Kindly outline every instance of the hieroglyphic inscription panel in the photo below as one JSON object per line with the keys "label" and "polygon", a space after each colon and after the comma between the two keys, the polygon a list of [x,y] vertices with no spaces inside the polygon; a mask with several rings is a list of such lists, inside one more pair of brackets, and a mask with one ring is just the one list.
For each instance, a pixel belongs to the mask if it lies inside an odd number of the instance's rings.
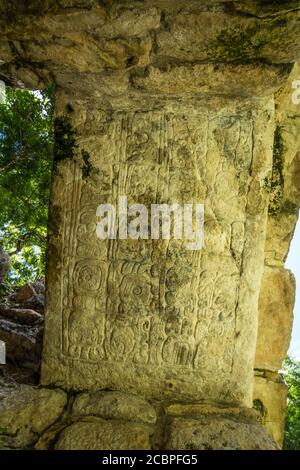
{"label": "hieroglyphic inscription panel", "polygon": [[[213,118],[204,113],[191,116],[152,112],[142,113],[116,113],[105,128],[105,133],[81,141],[81,146],[87,151],[92,147],[93,170],[88,178],[82,178],[80,168],[74,164],[74,179],[66,188],[65,227],[63,252],[65,269],[63,287],[62,336],[62,352],[68,357],[85,361],[120,361],[161,366],[166,365],[206,369],[230,369],[232,359],[241,257],[243,252],[246,197],[252,156],[252,122],[249,116],[220,116]],[[129,204],[140,203],[149,208],[154,203],[205,203],[205,231],[206,241],[205,249],[200,251],[188,251],[181,240],[99,240],[96,236],[96,207],[102,203],[118,204],[118,196],[127,195]],[[216,341],[222,362],[215,354]]]}

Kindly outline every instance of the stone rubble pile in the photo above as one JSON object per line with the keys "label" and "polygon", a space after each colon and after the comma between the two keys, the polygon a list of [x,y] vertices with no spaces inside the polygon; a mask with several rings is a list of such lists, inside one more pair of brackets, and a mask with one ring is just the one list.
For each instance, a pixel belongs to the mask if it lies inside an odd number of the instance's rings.
{"label": "stone rubble pile", "polygon": [[16,382],[35,383],[38,381],[40,368],[44,322],[44,311],[45,283],[43,279],[32,284],[26,284],[16,292],[1,300],[0,307],[0,340],[4,342],[6,347],[6,360],[7,364],[0,366],[0,372],[2,376],[13,378]]}

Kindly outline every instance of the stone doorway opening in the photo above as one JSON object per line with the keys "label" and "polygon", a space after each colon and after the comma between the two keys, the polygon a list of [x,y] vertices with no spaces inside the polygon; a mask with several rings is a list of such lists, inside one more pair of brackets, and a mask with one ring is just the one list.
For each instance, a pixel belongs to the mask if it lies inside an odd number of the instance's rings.
{"label": "stone doorway opening", "polygon": [[39,381],[44,321],[45,282],[48,211],[53,150],[53,99],[52,86],[43,91],[12,87],[3,82],[0,109],[0,259],[0,338],[1,344],[0,381],[35,384]]}

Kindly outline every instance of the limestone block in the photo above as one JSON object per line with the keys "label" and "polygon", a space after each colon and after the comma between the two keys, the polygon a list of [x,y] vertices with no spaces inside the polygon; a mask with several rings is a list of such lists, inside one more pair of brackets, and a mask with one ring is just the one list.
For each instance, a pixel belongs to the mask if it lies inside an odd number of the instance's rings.
{"label": "limestone block", "polygon": [[43,321],[42,315],[35,311],[31,309],[23,308],[16,308],[10,307],[4,304],[0,304],[0,318],[2,317],[7,320],[22,324],[23,325],[32,325],[40,323]]}
{"label": "limestone block", "polygon": [[49,426],[55,422],[62,413],[66,404],[67,400],[66,394],[60,390],[51,390],[43,388],[32,387],[27,385],[22,385],[17,387],[2,387],[0,390],[0,448],[24,448],[32,446],[37,440],[39,435]]}
{"label": "limestone block", "polygon": [[[265,247],[267,264],[283,263],[295,223],[298,189],[285,193],[284,216],[269,218],[268,239],[265,245],[267,227],[275,122],[273,94],[291,71],[291,64],[299,55],[299,10],[271,2],[257,10],[257,2],[208,2],[161,0],[147,0],[143,2],[49,1],[43,10],[39,0],[30,6],[24,0],[14,7],[4,0],[0,11],[13,13],[14,22],[0,17],[2,66],[3,77],[33,85],[50,77],[56,82],[55,114],[56,118],[55,164],[49,225],[48,290],[42,372],[42,383],[85,392],[74,399],[73,418],[82,419],[62,431],[56,448],[129,448],[133,446],[149,447],[149,431],[131,419],[154,423],[156,415],[146,402],[130,395],[134,393],[152,400],[168,400],[225,402],[239,406],[252,406],[253,366],[257,333],[259,289],[264,268]],[[127,195],[129,203],[142,203],[149,210],[152,203],[205,203],[205,248],[200,252],[186,251],[185,240],[99,240],[96,235],[96,208],[101,203],[117,204],[120,195]],[[272,448],[271,444],[249,411],[203,409],[193,404],[179,412],[177,404],[168,409],[167,446],[205,448]],[[292,305],[292,287],[287,274],[274,268],[266,273],[276,279],[263,281],[261,308],[268,316],[265,329],[263,314],[258,342],[258,367],[278,368],[287,347],[288,335],[287,306]],[[293,126],[293,149],[288,157],[292,186],[298,185],[296,149],[298,140]],[[87,394],[100,389],[117,390],[120,392]],[[281,335],[280,341],[273,330],[275,324]],[[83,420],[92,413],[99,418]],[[53,435],[49,432],[43,447]]]}
{"label": "limestone block", "polygon": [[7,357],[19,364],[25,365],[28,363],[32,363],[39,364],[40,362],[42,343],[42,326],[20,325],[12,321],[9,321],[0,317],[0,339],[6,343]]}
{"label": "limestone block", "polygon": [[168,405],[165,409],[166,415],[171,416],[180,417],[187,418],[187,417],[196,419],[200,418],[204,416],[210,416],[217,415],[228,416],[233,419],[234,418],[237,420],[241,419],[243,421],[247,420],[249,421],[254,420],[258,422],[260,421],[260,417],[255,413],[253,413],[253,409],[249,408],[241,408],[223,405],[224,406],[205,403],[206,404],[192,403],[177,403]]}
{"label": "limestone block", "polygon": [[154,408],[145,400],[141,397],[119,392],[103,392],[99,391],[91,394],[79,394],[75,399],[72,410],[74,416],[85,416],[89,415],[98,416],[108,419],[118,419],[126,421],[132,421],[148,423],[152,424],[156,422],[156,413]]}
{"label": "limestone block", "polygon": [[4,64],[4,63],[8,62],[12,59],[13,55],[11,50],[9,46],[9,42],[7,41],[1,41],[0,46],[0,65]]}
{"label": "limestone block", "polygon": [[[273,100],[267,98],[255,103],[239,104],[228,101],[189,110],[170,107],[160,110],[105,112],[102,108],[88,109],[78,115],[80,134],[75,137],[78,144],[71,159],[67,155],[56,164],[50,220],[50,240],[47,305],[42,376],[42,382],[80,390],[112,389],[158,399],[166,398],[222,400],[252,406],[253,362],[256,338],[258,293],[263,265],[268,194],[263,182],[271,167]],[[109,201],[117,207],[119,194],[128,196],[128,203],[143,203],[150,211],[152,203],[174,201],[180,204],[205,202],[205,246],[203,250],[186,250],[185,240],[98,240],[96,234],[96,209],[100,202]],[[83,155],[88,155],[90,166],[88,175],[84,174]],[[63,110],[65,95],[58,110]]]}
{"label": "limestone block", "polygon": [[[299,22],[297,21],[299,14],[277,12],[273,18],[258,18],[253,15],[238,15],[226,14],[222,11],[200,11],[184,8],[176,14],[166,15],[165,22],[166,27],[161,29],[157,35],[157,53],[160,58],[165,56],[182,61],[203,60],[222,61],[220,62],[244,59],[265,58],[275,63],[288,62],[291,57],[299,57],[300,49],[299,44],[293,39],[299,35]],[[281,26],[277,27],[280,20],[283,20]],[[276,10],[276,6],[272,5],[272,9]],[[239,10],[238,4],[235,9]]]}
{"label": "limestone block", "polygon": [[95,0],[62,0],[61,2],[60,0],[60,5],[65,8],[89,8],[95,5]]}
{"label": "limestone block", "polygon": [[143,450],[150,449],[149,434],[149,429],[141,425],[130,423],[126,424],[115,421],[106,421],[99,418],[89,418],[88,420],[75,423],[66,428],[61,434],[55,446],[55,450]]}
{"label": "limestone block", "polygon": [[0,9],[1,12],[5,11],[7,13],[14,14],[19,13],[36,15],[40,15],[46,12],[51,11],[56,11],[58,8],[58,3],[59,3],[60,8],[81,8],[83,9],[91,7],[97,3],[95,0],[63,0],[56,2],[56,0],[36,0],[32,2],[28,2],[23,0],[16,2],[11,2],[8,0],[1,0]]}
{"label": "limestone block", "polygon": [[272,268],[266,267],[262,281],[260,293],[259,306],[259,326],[256,353],[255,368],[277,371],[281,368],[282,362],[286,355],[289,345],[293,319],[293,311],[295,296],[295,282],[294,277],[291,272],[281,268]]}
{"label": "limestone block", "polygon": [[287,396],[287,387],[278,376],[278,381],[271,380],[267,378],[255,376],[254,385],[254,394],[253,396],[255,408],[261,412],[263,419],[262,423],[280,447],[282,447],[284,435],[285,415]]}
{"label": "limestone block", "polygon": [[16,302],[18,303],[22,303],[27,301],[35,295],[36,295],[36,292],[33,286],[29,282],[19,289],[16,295]]}
{"label": "limestone block", "polygon": [[53,445],[57,440],[60,433],[65,429],[66,425],[66,424],[63,418],[62,420],[59,420],[52,425],[43,432],[36,443],[35,442],[34,449],[37,450],[44,450],[53,449]]}
{"label": "limestone block", "polygon": [[147,70],[147,74],[131,73],[131,84],[136,88],[155,93],[157,95],[187,94],[192,93],[203,95],[210,93],[219,93],[239,97],[265,96],[277,90],[286,78],[288,73],[284,65],[274,66],[243,64],[209,64],[188,64],[177,66],[168,67],[150,66]]}
{"label": "limestone block", "polygon": [[270,216],[268,219],[267,234],[265,248],[265,264],[269,266],[282,266],[286,259],[294,232],[298,217],[298,210],[296,206],[296,210],[288,211],[282,211],[275,217]]}
{"label": "limestone block", "polygon": [[278,133],[277,151],[278,167],[281,172],[281,179],[282,181],[280,190],[281,196],[278,202],[278,209],[275,215],[269,216],[265,249],[266,255],[266,264],[270,266],[278,265],[282,265],[286,260],[298,217],[300,194],[300,179],[299,175],[300,167],[300,137],[299,128],[300,124],[299,107],[293,100],[293,95],[297,90],[293,87],[300,75],[300,65],[296,63],[288,79],[285,84],[275,95],[276,116]]}
{"label": "limestone block", "polygon": [[128,36],[141,36],[160,27],[161,13],[159,9],[150,5],[146,8],[136,8],[134,9],[116,5],[112,12],[111,18],[112,19],[99,27],[94,27],[93,30],[97,36],[111,38],[121,36],[125,37]]}
{"label": "limestone block", "polygon": [[[194,406],[196,413],[196,419],[190,415],[194,408],[188,407],[185,412],[190,416],[182,417],[184,410],[184,405],[180,411],[175,404],[175,408],[171,408],[171,413],[179,412],[179,416],[168,416],[165,433],[164,449],[169,450],[181,449],[182,450],[277,450],[276,444],[257,420],[257,415],[250,410],[240,409],[230,409],[212,407]],[[203,415],[200,414],[202,407]]]}
{"label": "limestone block", "polygon": [[[159,76],[162,84],[162,90],[169,94],[179,89],[195,93],[204,92],[243,97],[252,93],[265,95],[275,89],[287,75],[295,59],[300,56],[299,43],[299,13],[297,9],[279,8],[277,2],[265,8],[259,1],[259,8],[267,13],[256,14],[257,2],[248,2],[245,15],[243,3],[235,2],[227,8],[219,6],[211,9],[191,0],[187,2],[178,1],[174,4],[171,0],[139,2],[110,2],[104,5],[94,0],[66,0],[62,2],[51,1],[47,2],[35,1],[32,5],[25,1],[14,3],[2,0],[0,10],[14,17],[14,22],[6,21],[5,13],[0,21],[0,27],[2,34],[0,48],[0,64],[5,64],[2,70],[8,77],[17,76],[27,86],[33,87],[42,86],[54,78],[62,88],[72,90],[75,84],[75,94],[86,89],[86,96],[105,100],[110,99],[109,89],[103,96],[102,76],[108,77],[111,71],[133,72],[132,78],[136,78],[136,74],[147,78],[150,64]],[[198,67],[201,62],[209,65],[208,69],[214,69],[214,76],[211,80],[207,75],[206,67]],[[161,91],[156,77],[149,88]],[[31,63],[30,67],[21,66],[17,57],[22,58],[22,63]],[[274,64],[279,66],[275,74],[273,65],[269,67],[265,64]],[[132,96],[128,97],[127,105],[132,104]],[[258,69],[266,69],[265,77]],[[75,6],[63,8],[64,4]],[[247,8],[254,13],[248,15]],[[204,82],[209,82],[208,90]],[[44,77],[46,69],[49,73]],[[114,80],[111,74],[112,85]]]}
{"label": "limestone block", "polygon": [[[297,148],[293,150],[295,151],[294,155],[291,148],[290,154],[293,155],[293,158],[286,172],[285,181],[286,179],[286,186],[288,186],[289,190],[285,188],[285,195],[288,202],[289,200],[292,209],[294,209],[295,213],[299,205],[300,195],[300,140],[299,131],[298,132],[298,137]],[[291,131],[299,130],[300,124],[300,116],[298,116],[297,125],[295,128],[292,128]]]}

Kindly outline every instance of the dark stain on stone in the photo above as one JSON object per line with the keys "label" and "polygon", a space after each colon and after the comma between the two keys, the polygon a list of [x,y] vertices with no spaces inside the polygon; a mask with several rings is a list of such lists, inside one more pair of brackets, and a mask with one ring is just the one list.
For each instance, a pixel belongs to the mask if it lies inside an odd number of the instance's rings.
{"label": "dark stain on stone", "polygon": [[277,66],[280,71],[281,78],[282,77],[287,78],[290,74],[294,66],[294,63],[286,63],[284,64],[278,64],[278,66]]}
{"label": "dark stain on stone", "polygon": [[260,399],[255,399],[253,403],[253,407],[260,415],[263,419],[266,415],[268,413]]}
{"label": "dark stain on stone", "polygon": [[272,175],[270,183],[270,190],[269,213],[270,215],[275,216],[279,213],[281,209],[281,205],[283,194],[284,181],[283,172],[283,156],[284,148],[282,140],[281,132],[281,128],[277,125],[274,136],[273,157],[273,162]]}
{"label": "dark stain on stone", "polygon": [[126,62],[126,69],[127,69],[137,64],[138,62],[138,58],[134,56],[132,56],[128,58]]}
{"label": "dark stain on stone", "polygon": [[49,236],[58,236],[60,227],[61,227],[61,218],[60,207],[52,204],[51,203],[49,208],[48,225],[48,232]]}
{"label": "dark stain on stone", "polygon": [[66,106],[66,110],[68,114],[69,113],[70,114],[74,112],[74,109],[71,104],[68,103]]}
{"label": "dark stain on stone", "polygon": [[282,208],[282,212],[289,215],[297,215],[299,210],[299,209],[298,205],[291,201],[289,200],[287,200],[283,203]]}
{"label": "dark stain on stone", "polygon": [[89,177],[93,168],[93,167],[90,161],[90,156],[88,152],[84,150],[81,151],[84,164],[83,163],[82,172],[83,178],[85,178]]}
{"label": "dark stain on stone", "polygon": [[55,118],[54,125],[54,134],[55,138],[54,147],[54,164],[55,164],[66,159],[73,159],[76,146],[76,134],[72,126],[70,118],[67,116]]}

